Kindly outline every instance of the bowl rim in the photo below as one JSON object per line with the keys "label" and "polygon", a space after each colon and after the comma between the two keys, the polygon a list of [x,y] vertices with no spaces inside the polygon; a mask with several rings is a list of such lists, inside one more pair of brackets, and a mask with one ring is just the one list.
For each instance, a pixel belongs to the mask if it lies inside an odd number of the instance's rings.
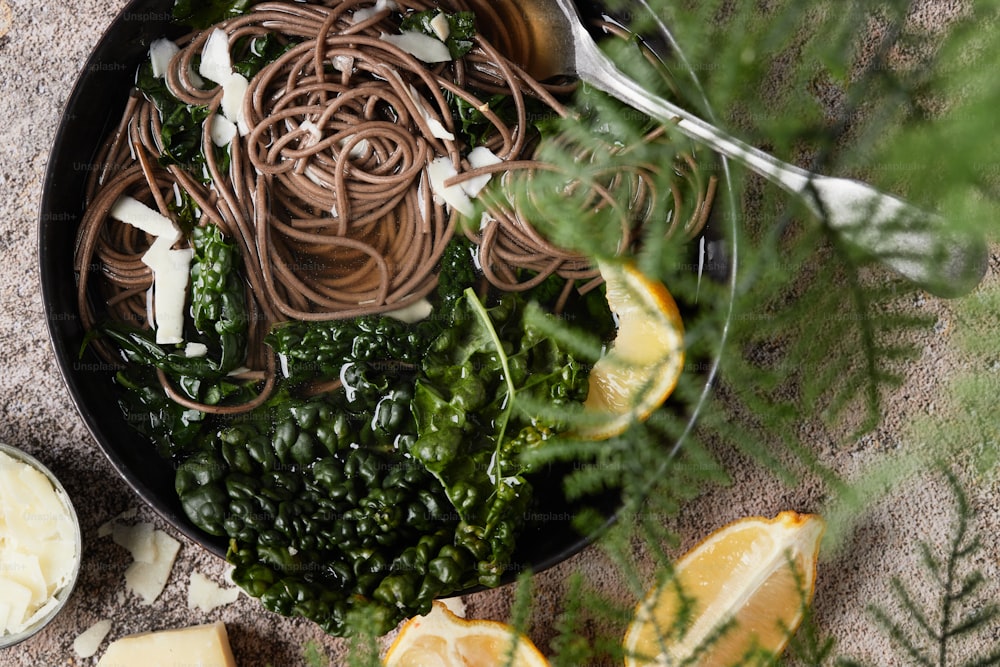
{"label": "bowl rim", "polygon": [[70,495],[56,475],[36,457],[21,449],[0,441],[0,455],[6,454],[11,458],[25,464],[43,474],[52,485],[57,495],[62,502],[73,525],[75,553],[73,567],[66,583],[55,591],[52,598],[57,600],[57,604],[50,609],[48,613],[26,629],[18,633],[4,635],[0,634],[0,650],[14,646],[30,638],[45,628],[63,610],[75,589],[82,563],[82,532],[80,522]]}
{"label": "bowl rim", "polygon": [[[80,381],[74,361],[80,341],[69,334],[78,323],[74,308],[71,315],[54,308],[66,286],[66,275],[49,270],[54,260],[44,240],[49,239],[52,225],[79,214],[62,210],[58,206],[59,172],[67,167],[61,150],[75,129],[74,111],[87,102],[89,73],[100,70],[106,55],[124,28],[123,23],[138,17],[151,18],[143,27],[132,29],[153,38],[160,37],[169,31],[169,0],[130,0],[116,15],[92,49],[78,75],[61,117],[51,148],[42,189],[38,229],[38,267],[49,338],[59,370],[74,405],[92,438],[112,467],[136,494],[173,528],[199,546],[224,559],[227,545],[224,539],[213,538],[194,526],[176,503],[172,503],[148,484],[111,443],[115,434],[111,425],[102,422],[91,404],[94,399],[87,395],[88,387]],[[720,155],[719,162],[721,199],[724,203],[720,227],[723,238],[727,276],[725,285],[727,302],[717,346],[704,373],[704,382],[697,400],[687,404],[687,423],[663,463],[664,468],[681,448],[695,427],[712,393],[729,333],[736,292],[736,271],[738,256],[738,207],[728,160]],[[539,572],[563,562],[592,544],[621,518],[624,508],[619,498],[602,524],[587,534],[576,533],[576,539],[527,564],[533,572]],[[665,25],[657,20],[657,28],[667,45],[681,55],[682,74],[694,84],[693,91],[701,97],[700,103],[710,111],[697,74],[683,56],[683,51]],[[105,124],[117,121],[120,105],[105,110]],[[133,75],[138,63],[120,64]],[[59,270],[72,274],[71,260]],[[468,594],[483,588],[475,587],[455,593]],[[652,11],[644,0],[637,3],[647,11]],[[159,26],[158,32],[149,33],[149,25]],[[99,135],[106,136],[107,126]],[[127,89],[121,96],[124,104]],[[73,202],[80,208],[83,202]]]}

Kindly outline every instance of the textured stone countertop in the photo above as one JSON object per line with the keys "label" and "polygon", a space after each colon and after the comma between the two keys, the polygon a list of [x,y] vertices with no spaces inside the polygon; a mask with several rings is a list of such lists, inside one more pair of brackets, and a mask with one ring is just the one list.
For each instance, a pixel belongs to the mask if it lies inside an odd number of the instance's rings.
{"label": "textured stone countertop", "polygon": [[[96,658],[78,658],[71,647],[75,636],[98,620],[111,619],[110,639],[135,632],[225,620],[239,665],[250,667],[303,665],[302,646],[315,641],[339,665],[345,652],[344,641],[329,637],[310,623],[287,620],[261,610],[255,601],[245,597],[208,613],[188,609],[187,594],[191,573],[199,572],[222,585],[226,564],[182,537],[155,515],[112,469],[80,420],[53,359],[40,294],[36,252],[38,209],[46,163],[60,115],[90,50],[126,0],[46,2],[0,0],[0,261],[0,348],[4,362],[0,377],[0,440],[32,453],[53,469],[68,489],[82,521],[84,557],[77,588],[67,607],[49,627],[28,641],[0,653],[2,667],[49,667],[96,664]],[[825,631],[837,638],[840,651],[874,665],[901,665],[884,633],[877,631],[865,606],[876,599],[890,606],[889,581],[892,576],[916,581],[920,558],[913,548],[913,536],[944,536],[950,524],[952,501],[942,480],[930,477],[925,482],[894,490],[878,509],[862,520],[843,552],[823,562],[815,600],[816,618]],[[965,362],[955,351],[952,339],[953,305],[927,297],[914,305],[939,323],[920,340],[921,358],[911,367],[905,384],[888,396],[886,423],[851,449],[822,451],[833,469],[850,479],[898,443],[900,423],[928,410],[936,393]],[[754,465],[731,456],[725,463],[731,468],[735,484],[708,491],[685,508],[674,523],[682,538],[678,553],[721,524],[748,514],[772,515],[787,508],[809,511],[818,503],[820,489],[807,487],[787,488]],[[131,560],[129,552],[97,532],[100,526],[124,511],[137,511],[129,523],[148,521],[178,538],[183,545],[165,591],[152,605],[144,605],[126,589],[123,575]],[[536,605],[530,634],[544,652],[555,633],[555,622],[565,597],[566,577],[577,570],[586,573],[598,590],[626,601],[628,593],[600,550],[592,548],[535,578]],[[994,583],[1000,574],[1000,512],[982,512],[979,528],[986,548],[979,564]],[[509,587],[465,597],[469,616],[506,619],[513,593]],[[973,506],[994,509],[996,488],[992,481],[971,490]],[[947,10],[955,3],[929,0],[918,4],[933,20],[934,12]],[[987,277],[987,285],[997,287],[995,272]]]}

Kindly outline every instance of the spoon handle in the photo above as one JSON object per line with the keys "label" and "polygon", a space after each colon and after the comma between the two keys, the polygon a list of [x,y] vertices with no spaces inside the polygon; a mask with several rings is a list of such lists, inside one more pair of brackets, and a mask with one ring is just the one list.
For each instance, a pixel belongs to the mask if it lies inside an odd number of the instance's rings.
{"label": "spoon handle", "polygon": [[821,176],[787,163],[732,136],[688,111],[650,92],[626,75],[602,52],[581,24],[573,26],[576,74],[583,81],[656,119],[673,124],[685,135],[761,175],[801,200],[813,213],[822,218],[847,241],[871,254],[899,273],[933,294],[945,297],[959,296],[973,290],[983,278],[988,264],[988,252],[984,241],[976,235],[960,232],[941,217],[929,214],[893,196],[880,192],[871,186],[856,180]]}

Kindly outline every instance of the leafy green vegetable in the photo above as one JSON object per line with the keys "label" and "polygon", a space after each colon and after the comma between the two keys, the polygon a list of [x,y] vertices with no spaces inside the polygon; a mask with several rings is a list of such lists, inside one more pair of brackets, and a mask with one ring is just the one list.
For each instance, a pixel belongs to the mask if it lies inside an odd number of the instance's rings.
{"label": "leafy green vegetable", "polygon": [[430,9],[422,11],[409,13],[404,16],[400,25],[400,31],[418,31],[437,39],[441,39],[431,22],[440,15],[444,15],[448,24],[448,34],[442,41],[446,44],[453,59],[461,58],[472,49],[476,32],[475,17],[472,11],[446,12],[439,9]]}
{"label": "leafy green vegetable", "polygon": [[479,557],[479,582],[495,586],[509,563],[515,537],[531,498],[528,470],[519,460],[522,451],[538,445],[566,426],[556,422],[547,423],[518,412],[516,398],[519,393],[557,405],[582,401],[587,392],[586,374],[580,363],[524,320],[524,300],[507,294],[488,311],[469,289],[455,307],[454,324],[435,340],[424,359],[414,392],[413,409],[418,438],[410,451],[440,480],[461,521],[457,541]]}
{"label": "leafy green vegetable", "polygon": [[296,44],[301,40],[281,40],[273,32],[249,38],[243,38],[234,43],[233,52],[242,56],[233,60],[233,70],[250,80],[264,67],[274,61]]}
{"label": "leafy green vegetable", "polygon": [[211,347],[214,343],[218,345],[218,358],[215,364],[220,374],[226,374],[239,366],[245,358],[247,341],[248,315],[245,292],[239,269],[239,254],[235,244],[226,241],[220,229],[212,224],[194,227],[190,239],[195,252],[191,267],[191,313],[194,325],[204,343]]}
{"label": "leafy green vegetable", "polygon": [[[147,61],[140,67],[137,79],[137,86],[156,105],[161,117],[161,137],[163,145],[161,160],[164,164],[179,164],[188,168],[195,174],[201,174],[205,162],[202,150],[202,127],[209,114],[208,107],[183,103],[171,94],[164,79],[153,75],[151,63]],[[228,164],[228,152],[222,151],[218,154],[224,166]]]}
{"label": "leafy green vegetable", "polygon": [[172,12],[175,21],[196,29],[205,29],[220,21],[244,14],[251,7],[260,0],[175,0]]}
{"label": "leafy green vegetable", "polygon": [[235,566],[233,580],[272,611],[311,619],[333,634],[344,634],[346,614],[354,607],[368,606],[378,620],[380,632],[386,632],[406,616],[426,612],[434,598],[475,583],[476,557],[454,541],[456,520],[443,491],[422,465],[405,455],[416,429],[409,411],[413,380],[371,370],[356,381],[356,393],[338,392],[311,399],[296,399],[283,392],[244,418],[218,430],[178,466],[175,484],[184,511],[203,531],[230,538],[229,559]]}
{"label": "leafy green vegetable", "polygon": [[434,311],[430,317],[415,323],[407,323],[388,316],[376,315],[344,320],[335,320],[316,322],[290,321],[274,326],[264,340],[282,357],[288,380],[293,383],[311,380],[337,378],[347,364],[381,362],[391,365],[416,367],[430,343],[451,323],[453,309],[464,289],[478,281],[479,276],[474,265],[471,242],[459,235],[451,241],[443,252],[440,265],[438,288],[433,298]]}
{"label": "leafy green vegetable", "polygon": [[168,457],[188,449],[198,440],[205,424],[205,413],[179,405],[168,397],[151,368],[131,368],[117,372],[115,378],[116,384],[126,389],[119,397],[119,407],[130,426],[150,439],[161,456]]}
{"label": "leafy green vegetable", "polygon": [[[464,99],[449,92],[445,95],[449,101],[455,123],[459,133],[471,148],[483,144],[495,130],[493,124],[479,107],[470,103]],[[531,97],[526,97],[524,103],[529,124],[542,136],[549,136],[557,123],[558,115],[538,99]],[[511,125],[516,124],[517,118],[514,98],[506,94],[499,93],[488,96],[484,102],[492,112],[504,122]]]}
{"label": "leafy green vegetable", "polygon": [[283,358],[289,381],[295,383],[307,380],[337,378],[345,365],[355,362],[388,362],[393,364],[414,365],[418,363],[423,349],[438,331],[437,324],[432,321],[411,325],[387,316],[368,316],[350,320],[335,320],[319,322],[290,321],[279,324],[272,328],[264,340]]}

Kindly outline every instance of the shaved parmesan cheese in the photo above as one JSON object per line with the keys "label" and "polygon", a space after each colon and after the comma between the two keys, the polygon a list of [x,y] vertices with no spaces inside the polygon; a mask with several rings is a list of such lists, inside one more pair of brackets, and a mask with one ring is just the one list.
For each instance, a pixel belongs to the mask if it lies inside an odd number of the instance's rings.
{"label": "shaved parmesan cheese", "polygon": [[414,323],[425,319],[430,315],[433,310],[432,304],[426,299],[421,299],[403,308],[384,313],[388,316],[406,323]]}
{"label": "shaved parmesan cheese", "polygon": [[153,76],[157,78],[162,78],[167,70],[171,59],[181,49],[172,41],[165,38],[161,38],[151,42],[149,50]]}
{"label": "shaved parmesan cheese", "polygon": [[391,0],[378,0],[373,7],[357,9],[353,12],[352,22],[356,24],[367,20],[386,10],[395,10],[399,7]]}
{"label": "shaved parmesan cheese", "polygon": [[[478,146],[471,151],[467,157],[469,163],[472,168],[477,168],[490,166],[502,162],[501,158],[497,156],[488,148],[484,146]],[[487,173],[464,181],[459,184],[469,197],[476,197],[491,179],[492,175]]]}
{"label": "shaved parmesan cheese", "polygon": [[12,580],[0,577],[0,599],[4,600],[7,612],[6,616],[0,619],[3,623],[4,634],[20,633],[27,628],[29,624],[28,620],[33,612],[33,602],[31,590]]}
{"label": "shaved parmesan cheese", "polygon": [[309,140],[304,145],[304,147],[310,147],[319,142],[322,138],[322,131],[315,123],[309,120],[306,120],[299,124],[299,130],[306,132],[309,136]]}
{"label": "shaved parmesan cheese", "polygon": [[450,36],[450,24],[447,17],[444,12],[439,11],[429,23],[429,26],[438,38],[443,42]]}
{"label": "shaved parmesan cheese", "polygon": [[125,572],[126,587],[140,598],[144,604],[151,605],[163,590],[172,571],[175,560],[180,548],[180,543],[163,531],[157,530],[152,532],[151,542],[145,550],[152,549],[152,559],[147,562],[134,561]]}
{"label": "shaved parmesan cheese", "polygon": [[426,63],[446,62],[452,60],[448,47],[440,40],[420,32],[412,31],[405,31],[399,34],[381,33],[380,38]]}
{"label": "shaved parmesan cheese", "polygon": [[221,147],[230,144],[237,134],[237,125],[225,117],[217,114],[213,116],[210,127],[210,135],[212,140],[215,145]]}
{"label": "shaved parmesan cheese", "polygon": [[133,560],[125,573],[126,588],[141,598],[144,604],[152,604],[162,591],[173,569],[173,565],[180,548],[180,543],[165,532],[155,529],[152,523],[142,522],[131,525],[118,523],[118,519],[135,517],[135,510],[128,510],[104,525],[99,530],[99,534],[111,536],[114,542],[128,550]]}
{"label": "shaved parmesan cheese", "polygon": [[233,73],[229,48],[228,36],[221,28],[215,28],[206,41],[203,47],[201,60],[198,71],[200,75],[220,85],[224,84]]}
{"label": "shaved parmesan cheese", "polygon": [[227,605],[236,601],[240,593],[240,589],[236,587],[225,588],[221,587],[204,575],[198,572],[191,572],[188,592],[188,609],[198,609],[207,613],[218,607]]}
{"label": "shaved parmesan cheese", "polygon": [[170,246],[180,238],[180,232],[171,220],[130,196],[122,196],[116,202],[108,214],[113,218],[131,225],[153,236],[168,239]]}
{"label": "shaved parmesan cheese", "polygon": [[353,57],[342,55],[335,55],[332,59],[332,65],[337,71],[349,74],[353,72],[355,59]]}
{"label": "shaved parmesan cheese", "polygon": [[213,624],[127,636],[112,642],[96,667],[175,667],[181,665],[196,667],[237,667],[231,650],[225,625],[219,622]]}
{"label": "shaved parmesan cheese", "polygon": [[208,349],[206,345],[202,343],[190,342],[186,346],[184,352],[185,356],[189,358],[200,358],[206,356]]}
{"label": "shaved parmesan cheese", "polygon": [[[361,139],[353,144],[348,153],[349,157],[357,159],[362,158],[369,153],[370,145],[366,139]],[[350,141],[350,137],[346,137],[340,141],[341,146],[345,145]]]}
{"label": "shaved parmesan cheese", "polygon": [[223,81],[223,93],[221,101],[221,107],[223,115],[232,122],[238,124],[244,117],[244,100],[248,92],[249,82],[244,76],[238,73],[233,73]]}
{"label": "shaved parmesan cheese", "polygon": [[131,525],[115,524],[112,529],[112,538],[114,542],[128,550],[134,561],[146,563],[153,563],[156,558],[156,548],[154,540],[154,524],[146,522]]}
{"label": "shaved parmesan cheese", "polygon": [[89,658],[96,654],[99,647],[111,629],[111,619],[104,619],[93,624],[74,639],[73,646],[74,651],[80,658]]}
{"label": "shaved parmesan cheese", "polygon": [[431,189],[435,197],[457,211],[468,217],[472,216],[474,212],[474,207],[470,199],[462,188],[458,185],[444,186],[445,181],[458,174],[457,170],[448,157],[438,157],[430,162],[427,166],[426,171],[431,185]]}
{"label": "shaved parmesan cheese", "polygon": [[408,90],[410,96],[421,115],[427,124],[433,136],[441,139],[450,140],[454,140],[455,136],[443,126],[439,120],[433,116],[424,99],[411,84]]}
{"label": "shaved parmesan cheese", "polygon": [[174,344],[183,342],[183,330],[185,306],[185,298],[194,251],[190,248],[175,250],[170,248],[171,243],[164,236],[155,241],[151,247],[142,257],[142,262],[151,268],[154,274],[153,292],[156,338],[157,344]]}
{"label": "shaved parmesan cheese", "polygon": [[73,581],[80,554],[77,547],[78,528],[69,501],[40,470],[4,452],[0,452],[0,636],[24,632],[40,621],[59,604],[58,594]]}
{"label": "shaved parmesan cheese", "polygon": [[135,518],[138,512],[137,508],[132,507],[122,512],[117,516],[98,527],[97,533],[98,537],[106,537],[112,535],[116,524],[119,520],[130,520]]}

